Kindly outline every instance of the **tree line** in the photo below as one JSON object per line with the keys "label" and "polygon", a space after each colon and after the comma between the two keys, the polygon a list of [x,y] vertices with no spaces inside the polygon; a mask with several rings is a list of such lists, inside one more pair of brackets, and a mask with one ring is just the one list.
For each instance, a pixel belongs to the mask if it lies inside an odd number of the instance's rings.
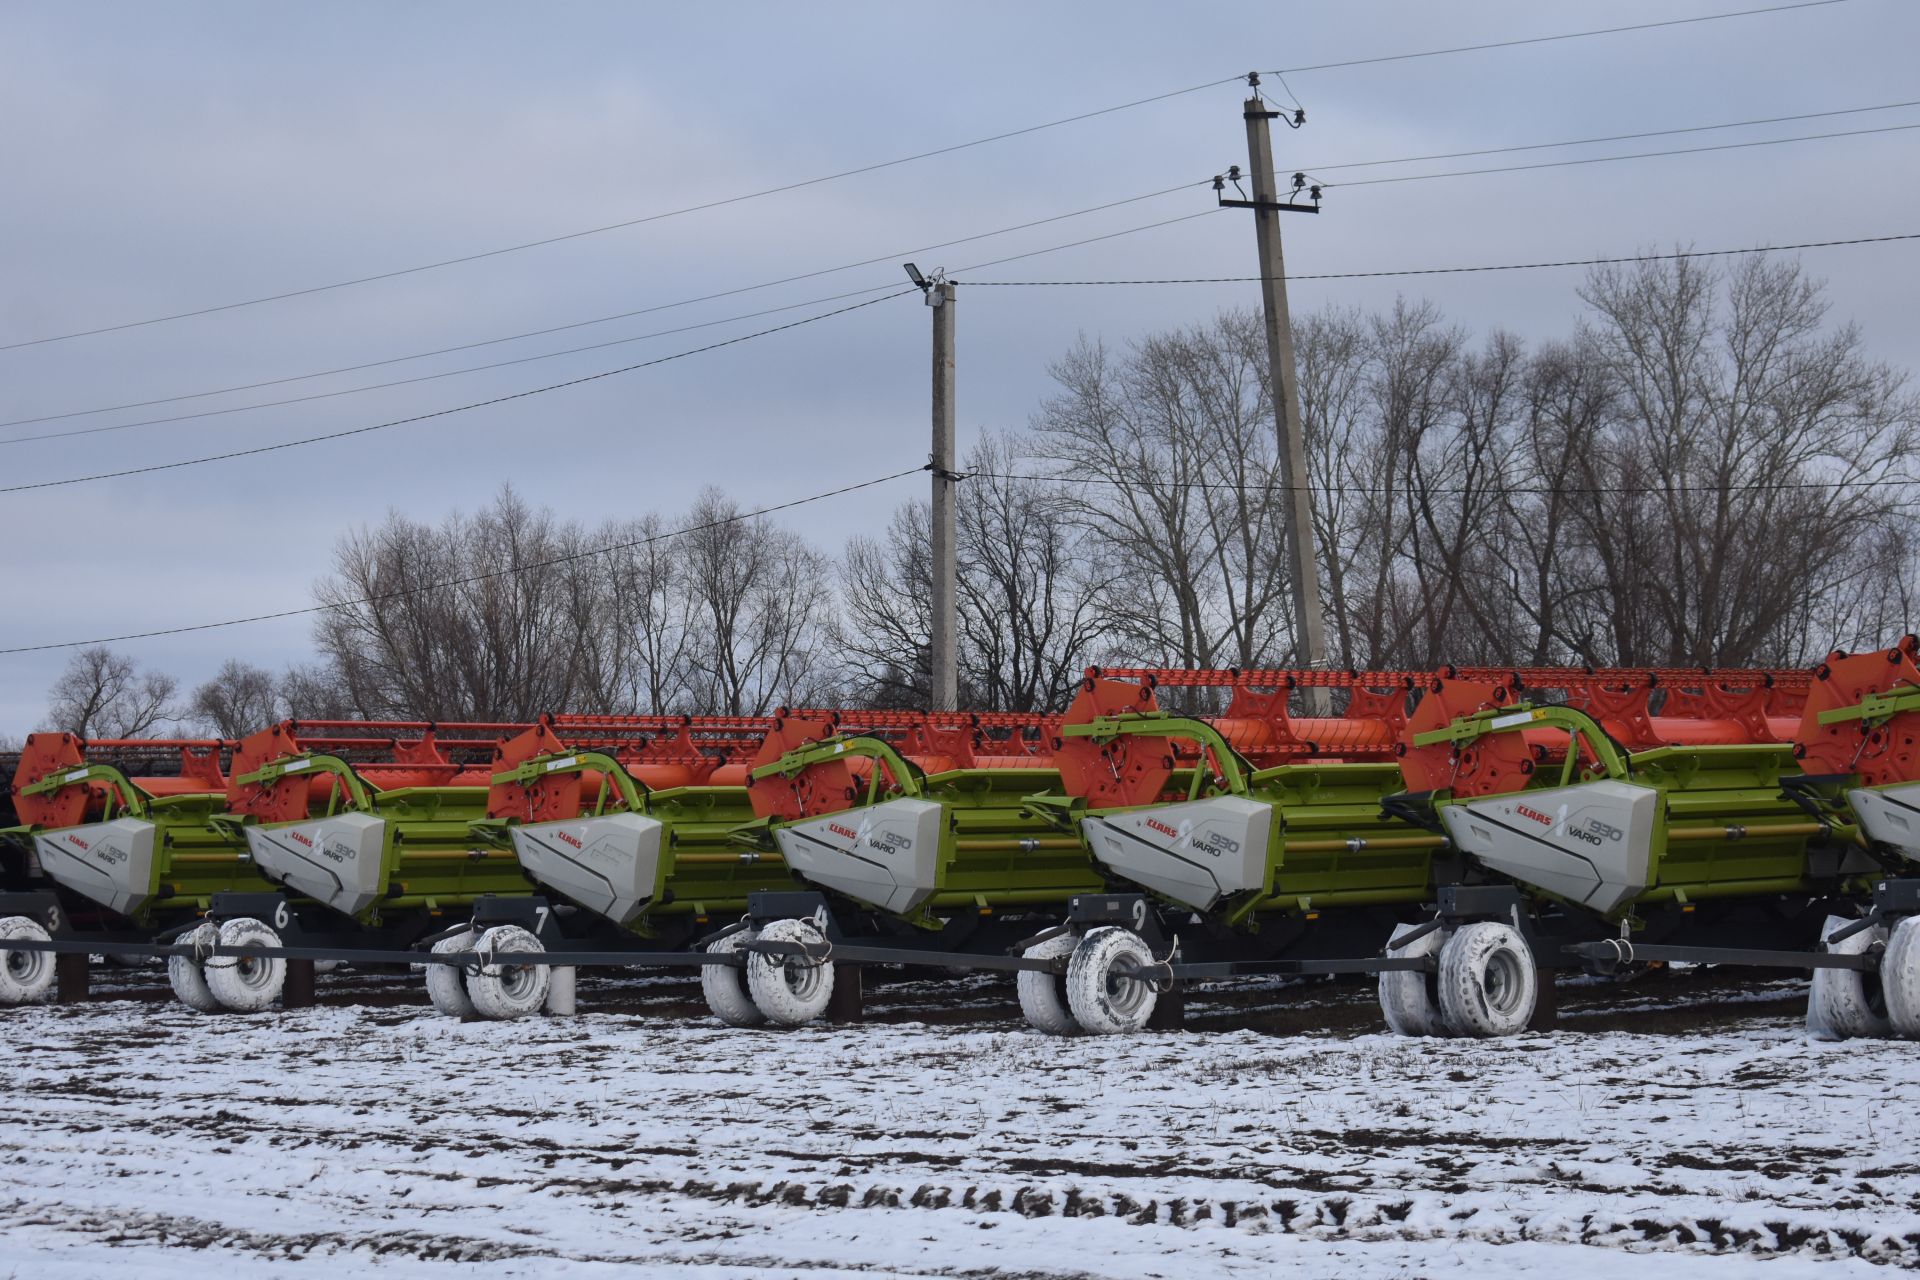
{"label": "tree line", "polygon": [[[1806,665],[1831,648],[1881,645],[1914,621],[1913,455],[1920,407],[1903,371],[1871,357],[1854,325],[1831,323],[1821,285],[1795,262],[1754,257],[1731,267],[1682,258],[1594,269],[1578,292],[1585,310],[1569,335],[1531,343],[1503,330],[1477,340],[1431,303],[1402,300],[1383,312],[1325,309],[1297,324],[1299,377],[1331,660],[1337,667],[1427,667],[1441,664]],[[231,737],[285,716],[520,721],[544,712],[758,714],[779,705],[916,706],[927,697],[930,584],[927,503],[911,500],[833,555],[707,488],[686,511],[588,527],[531,507],[508,488],[481,510],[429,525],[398,513],[339,539],[332,574],[316,588],[315,660],[276,674],[236,658],[193,691],[104,648],[81,652],[50,693],[50,725],[97,737],[140,735],[171,723]],[[1058,709],[1086,665],[1294,666],[1280,449],[1258,313],[1233,311],[1116,348],[1084,337],[1051,366],[1054,388],[1023,428],[989,431],[965,459],[959,511],[961,701],[977,709]]]}

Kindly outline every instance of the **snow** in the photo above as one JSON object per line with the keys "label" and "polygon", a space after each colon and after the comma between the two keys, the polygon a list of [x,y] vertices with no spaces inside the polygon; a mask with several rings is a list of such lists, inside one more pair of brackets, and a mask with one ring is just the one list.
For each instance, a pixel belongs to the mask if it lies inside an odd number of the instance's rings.
{"label": "snow", "polygon": [[[883,1021],[782,1032],[728,1030],[697,1013],[689,983],[581,984],[581,1017],[464,1024],[436,1017],[403,979],[348,980],[327,1008],[249,1016],[200,1016],[159,998],[141,974],[88,1005],[8,1010],[0,1023],[9,1117],[0,1134],[0,1278],[314,1276],[352,1272],[394,1277],[808,1276],[1181,1277],[1213,1275],[1476,1276],[1540,1275],[1837,1277],[1920,1263],[1920,1172],[1908,1085],[1916,1046],[1890,1042],[1813,1043],[1787,1011],[1794,988],[1773,984],[1726,1008],[1634,989],[1568,991],[1567,1030],[1495,1043],[1397,1040],[1377,1031],[1362,994],[1263,988],[1191,1021],[1203,1030],[1119,1039],[1053,1040],[1019,1025],[1010,987],[980,981],[887,988],[869,1004]],[[1261,1025],[1291,999],[1331,1031],[1286,1035],[1214,1025]]]}

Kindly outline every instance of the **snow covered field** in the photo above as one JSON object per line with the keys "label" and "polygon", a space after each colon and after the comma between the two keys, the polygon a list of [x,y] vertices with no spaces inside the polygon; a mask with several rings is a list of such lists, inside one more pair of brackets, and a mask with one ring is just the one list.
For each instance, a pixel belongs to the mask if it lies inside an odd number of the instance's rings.
{"label": "snow covered field", "polygon": [[[582,984],[582,1017],[466,1026],[434,1017],[407,983],[363,978],[327,1008],[250,1018],[194,1016],[140,980],[116,1000],[6,1012],[0,1034],[8,1101],[0,1157],[0,1277],[525,1276],[805,1276],[1186,1277],[1219,1274],[1464,1275],[1836,1277],[1920,1265],[1920,1131],[1911,1101],[1918,1045],[1891,1043],[1812,1044],[1793,1020],[1795,988],[1777,984],[1730,1008],[1716,989],[1689,1004],[1686,981],[1568,994],[1564,1031],[1496,1044],[1398,1041],[1380,1033],[1363,991],[1241,992],[1226,1013],[1196,1005],[1196,1027],[1236,1020],[1262,1028],[1062,1042],[1020,1027],[1007,988],[973,981],[940,1025],[915,1020],[952,1001],[938,983],[883,989],[873,1023],[781,1034],[727,1031],[699,1016],[687,982]],[[1289,1016],[1335,1031],[1272,1035]]]}

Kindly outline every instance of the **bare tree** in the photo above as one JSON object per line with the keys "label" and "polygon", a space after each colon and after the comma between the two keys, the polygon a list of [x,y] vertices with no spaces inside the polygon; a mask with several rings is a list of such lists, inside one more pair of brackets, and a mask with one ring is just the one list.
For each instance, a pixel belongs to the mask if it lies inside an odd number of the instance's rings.
{"label": "bare tree", "polygon": [[1116,627],[1112,640],[1123,652],[1154,661],[1204,666],[1226,661],[1247,663],[1274,650],[1290,632],[1282,554],[1278,470],[1261,332],[1250,312],[1227,312],[1209,326],[1146,338],[1123,360],[1084,339],[1051,369],[1061,391],[1044,403],[1034,422],[1036,454],[1051,461],[1071,487],[1065,495],[1075,519],[1091,534],[1090,550],[1102,567],[1102,605]]}
{"label": "bare tree", "polygon": [[195,689],[188,705],[191,717],[199,728],[220,738],[236,739],[270,724],[280,718],[280,699],[276,680],[271,672],[237,659],[228,659],[212,678]]}
{"label": "bare tree", "polygon": [[[829,636],[843,666],[849,693],[865,706],[875,708],[924,708],[931,697],[930,655],[931,599],[930,517],[928,502],[920,499],[897,507],[883,537],[856,535],[850,539],[837,573],[843,607],[828,618]],[[968,637],[961,635],[961,702],[975,703],[967,652]],[[959,511],[967,511],[964,491]]]}
{"label": "bare tree", "polygon": [[294,664],[278,677],[265,669],[238,659],[228,659],[214,677],[196,688],[188,704],[188,713],[197,729],[222,738],[236,739],[283,719],[343,719],[360,714],[351,702],[337,669],[322,663]]}
{"label": "bare tree", "polygon": [[134,659],[99,646],[76,653],[49,692],[49,727],[85,738],[133,738],[145,735],[179,714],[171,705],[178,683],[172,676],[156,671],[141,672]]}
{"label": "bare tree", "polygon": [[[1833,645],[1878,645],[1907,627],[1920,597],[1920,550],[1909,520],[1920,407],[1899,372],[1869,359],[1854,328],[1829,326],[1819,288],[1793,264],[1756,259],[1725,273],[1688,260],[1596,270],[1583,292],[1592,314],[1567,340],[1530,343],[1498,331],[1476,345],[1430,303],[1401,301],[1378,315],[1332,310],[1299,325],[1301,385],[1324,595],[1341,662],[1354,666],[1429,666],[1442,662],[1721,664],[1806,662]],[[503,492],[487,510],[431,527],[399,516],[342,540],[317,632],[324,663],[278,682],[284,705],[439,718],[525,718],[549,710],[747,713],[851,698],[870,706],[923,706],[927,697],[930,576],[926,503],[903,504],[883,533],[852,537],[838,565],[709,488],[681,524],[650,515],[586,533]],[[1057,385],[1023,434],[991,434],[972,452],[959,510],[959,643],[963,701],[983,709],[1060,707],[1087,660],[1272,667],[1293,660],[1280,471],[1261,330],[1254,315],[1228,311],[1207,324],[1146,337],[1117,353],[1084,337],[1051,369]],[[214,683],[239,705],[261,673],[230,670]],[[90,717],[84,672],[70,709]]]}
{"label": "bare tree", "polygon": [[572,575],[576,626],[594,641],[582,655],[581,686],[585,710],[617,714],[665,714],[689,709],[693,621],[684,550],[660,516],[650,513],[638,520],[604,525],[592,540],[598,545],[618,548],[599,560],[591,572]]}
{"label": "bare tree", "polygon": [[277,688],[278,710],[289,718],[322,720],[352,718],[362,713],[353,703],[341,674],[335,667],[324,663],[291,665],[279,680]]}
{"label": "bare tree", "polygon": [[525,720],[574,701],[591,636],[582,633],[573,575],[592,572],[581,556],[587,548],[578,527],[557,524],[551,512],[533,510],[505,487],[490,507],[471,517],[453,515],[435,529],[394,513],[378,529],[356,531],[343,538],[336,552],[336,573],[316,590],[324,610],[315,628],[318,646],[342,677],[349,700],[366,714],[435,719]]}
{"label": "bare tree", "polygon": [[828,567],[824,558],[801,541],[759,520],[742,519],[738,505],[711,486],[700,494],[686,522],[691,531],[681,539],[694,621],[689,651],[696,702],[705,710],[726,714],[760,714],[779,704],[801,705],[826,699],[836,680],[820,649]]}
{"label": "bare tree", "polygon": [[1736,664],[1803,660],[1829,639],[1795,631],[1813,620],[1803,604],[1848,578],[1856,562],[1880,549],[1910,509],[1907,484],[1920,415],[1900,373],[1866,357],[1859,333],[1852,325],[1825,332],[1822,289],[1793,262],[1753,258],[1724,273],[1693,258],[1595,269],[1581,294],[1596,313],[1594,338],[1618,387],[1618,410],[1589,459],[1582,522],[1609,589],[1605,659],[1633,663]]}
{"label": "bare tree", "polygon": [[1296,330],[1298,381],[1307,454],[1307,483],[1312,486],[1315,539],[1326,580],[1325,598],[1338,663],[1349,667],[1366,660],[1370,636],[1360,634],[1356,626],[1372,604],[1365,579],[1369,560],[1390,559],[1399,551],[1392,522],[1394,459],[1381,455],[1366,408],[1370,353],[1367,320],[1355,309],[1335,309],[1304,317]]}
{"label": "bare tree", "polygon": [[962,634],[961,660],[973,697],[986,708],[1026,711],[1063,706],[1100,638],[1104,621],[1096,603],[1097,592],[1080,549],[1072,507],[1055,485],[1022,477],[1022,443],[1010,434],[989,434],[970,451],[958,522],[959,623]]}

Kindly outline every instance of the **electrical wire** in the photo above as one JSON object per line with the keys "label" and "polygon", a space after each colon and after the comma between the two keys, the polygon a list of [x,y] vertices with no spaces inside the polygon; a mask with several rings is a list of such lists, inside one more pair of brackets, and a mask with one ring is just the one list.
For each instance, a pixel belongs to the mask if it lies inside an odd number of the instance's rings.
{"label": "electrical wire", "polygon": [[[1421,492],[1436,494],[1491,494],[1537,496],[1622,495],[1665,493],[1720,493],[1822,489],[1848,489],[1920,484],[1920,477],[1883,477],[1869,480],[1833,481],[1766,481],[1747,483],[1703,485],[1683,484],[1652,486],[1515,486],[1493,485],[1428,487]],[[1349,494],[1378,495],[1386,491],[1381,486],[1312,484],[1301,486],[1279,483],[1247,484],[1213,481],[1183,481],[1161,480],[1145,484],[1102,477],[973,471],[961,474],[961,479],[982,478],[1064,484],[1091,484],[1119,488],[1135,487],[1272,493]]]}
{"label": "electrical wire", "polygon": [[[1689,250],[1666,253],[1465,266],[1374,271],[1290,274],[1272,278],[1289,282],[1499,272],[1729,256],[1882,243],[1920,239],[1920,233],[1904,233],[1879,236],[1712,250]],[[956,284],[972,287],[1042,287],[1197,284],[1262,282],[1268,277],[1254,276],[1223,277],[1153,278],[1087,280],[955,280]]]}
{"label": "electrical wire", "polygon": [[1916,123],[1779,138],[1727,143],[1608,156],[1582,158],[1426,174],[1399,175],[1320,184],[1325,188],[1344,188],[1446,178],[1495,174],[1744,149],[1822,140],[1906,131],[1920,128],[1920,123]]}
{"label": "electrical wire", "polygon": [[595,227],[431,262],[233,302],[0,344],[0,352],[122,331],[324,293],[516,253],[815,186],[1018,137],[1233,83],[1244,77],[1235,75],[973,140],[764,189]]}
{"label": "electrical wire", "polygon": [[[627,372],[774,333],[910,293],[910,288],[819,315],[654,360],[510,395],[379,424],[238,451],[110,473],[0,488],[0,494],[81,483],[242,457],[341,438],[476,408]],[[1919,240],[1920,232],[1778,245],[1519,263],[1359,272],[1309,273],[1278,277],[1292,282],[1499,272],[1715,257]],[[878,287],[760,312],[582,347],[405,379],[270,402],[4,441],[0,444],[103,433],[145,425],[216,416],[354,394],[547,359],[875,292]],[[1261,276],[1129,279],[996,281],[954,279],[956,284],[974,287],[1057,287],[1171,285],[1260,282]],[[1192,220],[1222,211],[1213,209],[955,269],[955,275]]]}
{"label": "electrical wire", "polygon": [[[1241,81],[1245,77],[1234,75],[1036,124],[802,180],[608,224],[430,262],[232,302],[0,344],[0,352],[128,330],[308,296],[503,256],[811,187],[1024,136]],[[1803,0],[1797,3],[1537,37],[1291,67],[1267,73],[1274,75],[1385,63],[1768,14],[1846,3],[1850,0]]]}
{"label": "electrical wire", "polygon": [[[1203,179],[989,231],[745,286],[555,326],[330,369],[207,390],[0,422],[1,429],[213,397],[382,367],[628,319],[914,256],[1150,200],[1207,184]],[[1920,100],[1696,126],[1391,159],[1310,166],[1316,172],[1489,155],[1746,127],[1920,106]],[[119,424],[96,430],[107,431],[223,414],[256,407],[274,407],[369,389],[384,389],[426,379],[408,379],[320,395],[265,402],[253,406]],[[745,319],[883,290],[886,286],[877,286],[728,318]],[[0,446],[61,438],[94,432],[57,432],[0,439]],[[624,339],[630,341],[679,333],[728,321],[711,321]],[[611,344],[594,344],[551,354],[569,354]]]}
{"label": "electrical wire", "polygon": [[1654,130],[1551,142],[1516,145],[1360,162],[1296,166],[1312,172],[1330,172],[1339,170],[1465,158],[1696,133],[1903,109],[1920,106],[1920,99],[1879,105],[1819,111],[1706,125]]}
{"label": "electrical wire", "polygon": [[210,622],[74,641],[0,648],[0,656],[76,648],[190,633],[342,610],[539,570],[742,522],[876,486],[930,470],[931,463],[740,513],[656,534],[487,572],[349,600]]}
{"label": "electrical wire", "polygon": [[[891,284],[865,288],[753,312],[597,343],[372,384],[267,401],[120,423],[0,439],[0,446],[111,433],[146,426],[204,419],[323,400],[409,385],[583,353],[789,311],[895,289]],[[1217,212],[1217,208],[1010,256],[955,270],[976,270],[1153,229]]]}
{"label": "electrical wire", "polygon": [[331,399],[406,386],[573,355],[734,323],[895,289],[891,283],[786,305],[590,344],[392,380],[265,401],[112,424],[24,435],[0,440],[0,447],[118,432],[142,427],[205,419]]}
{"label": "electrical wire", "polygon": [[783,324],[649,360],[525,390],[355,428],[194,458],[81,476],[0,487],[0,494],[26,492],[166,471],[280,451],[374,432],[522,399],[651,367],[807,325],[919,291],[911,286],[903,290]]}
{"label": "electrical wire", "polygon": [[1268,73],[1276,75],[1364,66],[1464,53],[1541,44],[1599,36],[1813,8],[1847,2],[1847,0],[1801,0],[1803,2],[1612,27],[1390,55],[1377,56],[1333,62],[1295,66]]}
{"label": "electrical wire", "polygon": [[[1142,202],[1210,184],[1211,179],[1204,179],[938,243],[879,255],[854,262],[601,317],[331,369],[196,392],[0,422],[0,428],[22,426],[255,390],[450,354],[648,315],[883,263],[893,263],[910,256],[950,248]],[[814,305],[891,288],[889,284],[737,316],[729,320],[752,318],[807,305]],[[0,439],[0,445],[61,437],[71,432]],[[705,326],[690,325],[640,337],[662,336]],[[202,414],[149,421],[176,421]],[[145,421],[121,426],[148,425]],[[276,405],[298,401],[267,402]],[[583,346],[572,351],[595,349]]]}

